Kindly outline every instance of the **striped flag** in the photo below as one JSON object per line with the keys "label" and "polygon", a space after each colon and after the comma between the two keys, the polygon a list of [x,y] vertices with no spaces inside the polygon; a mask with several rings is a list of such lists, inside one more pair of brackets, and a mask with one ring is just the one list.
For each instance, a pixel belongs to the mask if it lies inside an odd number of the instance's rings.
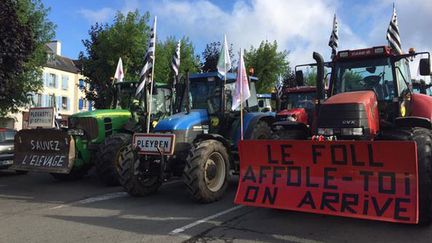
{"label": "striped flag", "polygon": [[171,65],[174,72],[174,75],[177,77],[179,74],[180,56],[181,40],[178,41],[176,48],[172,61]]}
{"label": "striped flag", "polygon": [[336,16],[336,14],[334,14],[333,25],[332,33],[331,34],[328,45],[332,48],[332,59],[336,54],[336,50],[338,46],[338,24]]}
{"label": "striped flag", "polygon": [[279,75],[279,77],[276,87],[277,91],[277,95],[279,98],[282,97],[283,91],[283,81],[281,75]]}
{"label": "striped flag", "polygon": [[397,19],[396,10],[394,4],[393,7],[393,12],[389,26],[387,32],[386,39],[388,40],[389,44],[389,45],[396,53],[401,54],[402,54],[401,43],[399,32],[399,29]]}
{"label": "striped flag", "polygon": [[146,83],[151,83],[152,81],[152,76],[151,78],[154,63],[156,40],[156,29],[157,17],[155,17],[153,26],[151,30],[149,43],[148,47],[147,52],[144,59],[145,64],[140,73],[140,80],[141,82],[137,88],[136,93],[137,96],[144,88]]}

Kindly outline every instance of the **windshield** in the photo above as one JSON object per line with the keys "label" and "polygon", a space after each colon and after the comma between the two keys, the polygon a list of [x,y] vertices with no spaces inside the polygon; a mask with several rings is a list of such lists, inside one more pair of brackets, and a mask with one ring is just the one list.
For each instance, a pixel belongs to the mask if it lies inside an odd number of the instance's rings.
{"label": "windshield", "polygon": [[152,97],[152,114],[156,114],[160,113],[165,114],[170,112],[170,90],[166,88],[156,88],[156,93],[155,91]]}
{"label": "windshield", "polygon": [[302,92],[300,93],[290,93],[285,96],[282,100],[281,108],[284,109],[303,108],[308,109],[313,109],[316,96],[316,92]]}
{"label": "windshield", "polygon": [[14,137],[16,132],[12,130],[0,130],[0,142],[10,141],[14,141]]}
{"label": "windshield", "polygon": [[378,100],[392,100],[395,95],[394,92],[394,83],[390,58],[380,58],[378,59],[370,59],[342,62],[338,63],[335,70],[336,80],[333,89],[334,94],[346,92],[366,90],[373,90],[376,94]]}

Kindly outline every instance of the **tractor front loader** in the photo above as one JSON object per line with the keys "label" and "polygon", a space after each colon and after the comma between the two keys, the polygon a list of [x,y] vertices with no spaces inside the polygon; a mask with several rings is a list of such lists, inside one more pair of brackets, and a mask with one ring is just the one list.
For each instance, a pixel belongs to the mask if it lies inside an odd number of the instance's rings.
{"label": "tractor front loader", "polygon": [[[238,173],[239,167],[237,149],[237,145],[240,138],[240,110],[231,110],[232,95],[235,85],[235,74],[228,73],[226,81],[218,72],[210,73],[194,74],[186,79],[182,99],[182,112],[173,115],[159,121],[151,134],[143,133],[135,133],[133,145],[125,147],[121,153],[119,162],[120,172],[120,181],[125,190],[132,196],[144,196],[156,192],[162,183],[166,181],[171,177],[181,177],[192,198],[196,201],[206,203],[219,200],[223,195],[228,185],[231,171]],[[258,105],[255,88],[256,78],[250,77],[251,96],[247,102],[244,118],[245,139],[262,139],[269,138],[271,133],[270,126],[274,118],[273,114],[258,112]]]}
{"label": "tractor front loader", "polygon": [[235,201],[239,204],[359,218],[411,224],[429,224],[432,217],[432,97],[412,92],[409,63],[416,56],[422,57],[419,68],[421,75],[431,75],[430,54],[426,52],[417,53],[412,50],[406,54],[398,54],[385,45],[366,49],[339,51],[331,63],[332,70],[329,89],[326,96],[323,82],[324,76],[324,63],[320,54],[314,52],[313,56],[317,63],[317,100],[315,108],[315,121],[311,129],[312,133],[307,139],[254,141],[241,141],[239,150],[241,163],[239,186]]}

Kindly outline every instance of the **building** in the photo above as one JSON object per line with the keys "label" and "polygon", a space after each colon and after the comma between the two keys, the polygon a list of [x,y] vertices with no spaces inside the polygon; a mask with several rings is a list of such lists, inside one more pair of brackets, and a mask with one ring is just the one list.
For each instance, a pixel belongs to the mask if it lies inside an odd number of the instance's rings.
{"label": "building", "polygon": [[[67,57],[61,56],[61,43],[58,41],[51,41],[47,46],[48,63],[43,67],[42,81],[43,79],[43,89],[38,93],[33,95],[33,104],[29,107],[55,107],[58,115],[61,119],[63,124],[67,125],[67,118],[71,115],[78,112],[92,110],[92,104],[85,99],[85,95],[83,91],[85,87],[84,77],[80,73],[75,61]],[[22,111],[16,114],[12,114],[9,119],[4,120],[2,125],[0,121],[0,126],[6,126],[19,130],[23,128],[27,128],[28,118],[28,107],[22,109]],[[11,126],[13,120],[13,126]]]}

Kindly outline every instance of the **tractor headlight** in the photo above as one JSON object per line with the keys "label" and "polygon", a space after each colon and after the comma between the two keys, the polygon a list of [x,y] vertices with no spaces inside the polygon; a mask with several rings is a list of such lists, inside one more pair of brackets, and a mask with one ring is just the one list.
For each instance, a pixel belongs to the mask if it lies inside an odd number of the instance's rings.
{"label": "tractor headlight", "polygon": [[350,136],[360,136],[364,135],[363,128],[342,128],[341,131],[341,135]]}
{"label": "tractor headlight", "polygon": [[84,130],[82,129],[68,129],[68,135],[75,136],[83,136],[84,134]]}
{"label": "tractor headlight", "polygon": [[332,136],[334,133],[333,128],[318,128],[318,135]]}

